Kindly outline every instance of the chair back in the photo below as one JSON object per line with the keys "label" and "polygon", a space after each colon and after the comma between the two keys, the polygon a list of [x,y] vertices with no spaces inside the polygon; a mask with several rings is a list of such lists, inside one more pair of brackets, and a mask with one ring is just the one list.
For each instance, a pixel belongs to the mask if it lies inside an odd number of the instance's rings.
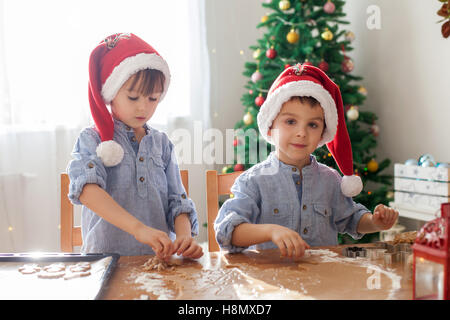
{"label": "chair back", "polygon": [[235,179],[243,173],[243,171],[239,171],[231,173],[225,174],[218,174],[216,170],[207,170],[206,175],[206,185],[207,207],[207,218],[208,240],[208,246],[209,252],[219,251],[220,249],[215,237],[214,222],[217,216],[219,209],[219,195],[230,195],[231,193],[230,189],[234,183]]}

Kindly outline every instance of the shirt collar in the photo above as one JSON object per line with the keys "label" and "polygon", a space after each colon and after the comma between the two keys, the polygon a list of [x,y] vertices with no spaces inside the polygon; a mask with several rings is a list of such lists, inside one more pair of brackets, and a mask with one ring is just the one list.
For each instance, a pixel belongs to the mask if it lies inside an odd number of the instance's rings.
{"label": "shirt collar", "polygon": [[[126,125],[126,124],[119,120],[113,118],[115,131],[116,130],[120,132],[130,132],[134,133],[132,128]],[[145,122],[144,126],[143,126],[146,131],[146,134],[148,134],[150,130],[150,128]]]}
{"label": "shirt collar", "polygon": [[[269,161],[273,167],[274,166],[279,167],[281,170],[289,172],[293,174],[299,174],[299,171],[297,167],[292,165],[287,164],[280,160],[278,158],[275,153],[275,151],[272,151],[269,155],[268,157]],[[310,164],[302,168],[302,175],[308,174],[313,171],[317,169],[318,165],[316,158],[312,155],[310,155]]]}

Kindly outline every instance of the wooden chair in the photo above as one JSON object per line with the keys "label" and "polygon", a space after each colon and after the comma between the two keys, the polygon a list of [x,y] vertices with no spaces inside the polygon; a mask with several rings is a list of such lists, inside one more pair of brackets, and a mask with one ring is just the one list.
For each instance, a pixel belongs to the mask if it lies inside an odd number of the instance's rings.
{"label": "wooden chair", "polygon": [[218,174],[216,170],[207,170],[206,175],[206,186],[207,208],[207,218],[208,240],[208,246],[209,252],[219,251],[220,249],[215,237],[214,222],[217,216],[219,208],[219,195],[229,195],[231,194],[230,190],[235,180],[244,171],[240,171],[226,174]]}
{"label": "wooden chair", "polygon": [[[61,173],[60,177],[61,181],[61,193],[60,222],[60,244],[62,252],[73,252],[74,247],[82,245],[82,241],[81,226],[74,226],[74,206],[70,201],[68,197],[70,180],[66,173]],[[183,185],[185,188],[187,195],[189,195],[189,187],[188,170],[180,170],[180,173]]]}

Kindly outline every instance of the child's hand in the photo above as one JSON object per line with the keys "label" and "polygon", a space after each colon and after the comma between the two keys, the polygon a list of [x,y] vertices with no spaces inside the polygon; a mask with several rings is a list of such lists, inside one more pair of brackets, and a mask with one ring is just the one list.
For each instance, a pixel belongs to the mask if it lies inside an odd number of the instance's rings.
{"label": "child's hand", "polygon": [[143,225],[139,228],[138,228],[135,234],[135,238],[140,242],[149,245],[153,250],[158,258],[165,260],[169,259],[172,254],[173,249],[173,244],[171,240],[165,232]]}
{"label": "child's hand", "polygon": [[387,230],[391,228],[394,224],[396,221],[399,214],[398,211],[395,210],[382,204],[378,204],[380,205],[377,205],[372,216],[372,220],[373,224],[374,224],[382,230]]}
{"label": "child's hand", "polygon": [[281,252],[281,256],[284,257],[284,256],[293,257],[294,259],[298,259],[302,257],[305,253],[305,249],[309,249],[310,247],[300,236],[297,232],[286,227],[278,225],[273,225],[271,236],[271,240],[277,245]]}
{"label": "child's hand", "polygon": [[182,255],[187,258],[196,259],[200,258],[203,254],[203,252],[201,246],[191,237],[187,235],[188,236],[177,236],[177,237],[173,244],[173,249],[172,254],[177,253],[177,255]]}

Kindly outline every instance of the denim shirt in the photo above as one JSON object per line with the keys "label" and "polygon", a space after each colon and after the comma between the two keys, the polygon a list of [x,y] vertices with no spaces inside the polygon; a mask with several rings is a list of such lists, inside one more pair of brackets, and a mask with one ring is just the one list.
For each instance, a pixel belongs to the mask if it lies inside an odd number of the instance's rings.
{"label": "denim shirt", "polygon": [[[355,203],[351,198],[343,195],[340,188],[341,177],[337,171],[317,162],[314,156],[310,156],[311,164],[303,168],[301,174],[295,166],[288,165],[279,160],[273,151],[266,160],[254,166],[243,173],[237,178],[231,190],[234,197],[227,200],[220,209],[214,225],[217,240],[220,247],[231,252],[239,252],[247,248],[231,245],[231,239],[234,228],[241,223],[264,224],[276,224],[284,226],[296,231],[311,246],[332,246],[338,244],[337,233],[347,233],[357,240],[364,235],[357,232],[357,227],[361,216],[370,211],[362,205]],[[269,241],[252,247],[258,249],[278,248],[273,242]]]}
{"label": "denim shirt", "polygon": [[[133,130],[120,121],[114,119],[114,140],[121,145],[124,151],[124,157],[120,164],[113,167],[105,167],[100,159],[96,154],[96,149],[101,141],[100,137],[93,127],[84,129],[80,134],[72,153],[73,160],[69,163],[67,170],[70,179],[69,198],[73,204],[80,204],[79,197],[85,184],[97,184],[102,188],[121,206],[145,225],[162,231],[168,234],[171,239],[175,240],[174,227],[174,219],[181,213],[188,213],[193,236],[198,235],[198,225],[196,209],[193,202],[187,196],[181,180],[178,166],[172,144],[166,134],[145,125],[146,134],[138,144]],[[92,253],[113,252],[122,255],[139,255],[154,254],[151,247],[137,241],[135,237],[109,223],[89,209],[83,205],[81,221],[83,244],[81,251],[85,253]]]}

